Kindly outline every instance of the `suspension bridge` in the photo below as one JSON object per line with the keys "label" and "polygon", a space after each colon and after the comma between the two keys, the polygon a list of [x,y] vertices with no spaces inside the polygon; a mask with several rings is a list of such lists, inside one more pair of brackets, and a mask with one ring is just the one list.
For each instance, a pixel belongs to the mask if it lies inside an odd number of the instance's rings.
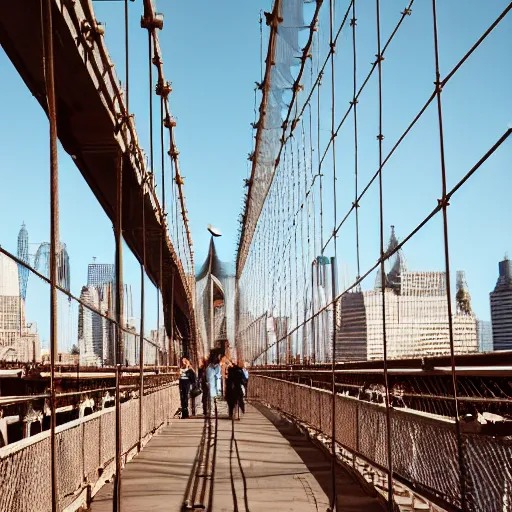
{"label": "suspension bridge", "polygon": [[[482,289],[492,311],[491,335],[480,317],[482,309],[470,286],[492,251],[501,251],[510,233],[497,243],[493,229],[472,233],[484,210],[500,208],[498,218],[510,219],[510,207],[496,198],[511,185],[507,173],[492,182],[491,165],[510,170],[510,73],[498,52],[511,45],[512,2],[455,6],[438,0],[411,0],[401,8],[394,2],[275,0],[260,16],[260,76],[256,78],[252,135],[234,263],[219,260],[213,233],[205,262],[195,263],[177,141],[179,134],[160,36],[165,22],[153,0],[120,0],[119,28],[124,32],[124,76],[121,80],[106,44],[107,26],[97,19],[93,0],[27,0],[0,4],[0,45],[48,120],[49,163],[47,168],[50,238],[31,259],[24,223],[16,253],[0,243],[0,511],[40,512],[176,510],[293,511],[512,511],[512,268],[507,256],[500,263],[496,288]],[[62,208],[59,143],[84,181],[114,232],[115,264],[89,266],[88,284],[78,296],[70,286],[71,249],[61,242]],[[246,413],[229,419],[223,397],[214,401],[212,414],[203,416],[200,398],[191,399],[192,418],[180,420],[179,359],[186,356],[196,369],[212,350],[250,367]],[[149,147],[142,149],[130,100],[133,96],[133,17],[139,8],[140,30],[147,32],[147,74]],[[48,359],[16,349],[39,340],[25,326],[28,275],[45,290],[49,333]],[[78,322],[76,353],[59,352],[59,300],[63,297]],[[140,270],[137,323],[124,278],[128,261]],[[461,113],[486,98],[474,119]],[[158,297],[149,311],[149,291]]]}

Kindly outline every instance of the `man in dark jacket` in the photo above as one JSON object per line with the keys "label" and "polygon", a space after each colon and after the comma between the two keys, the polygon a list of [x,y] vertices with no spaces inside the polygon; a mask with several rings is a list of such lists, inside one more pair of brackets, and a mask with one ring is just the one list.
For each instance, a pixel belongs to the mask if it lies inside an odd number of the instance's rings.
{"label": "man in dark jacket", "polygon": [[245,413],[245,406],[243,398],[243,387],[246,383],[246,379],[242,369],[236,364],[228,369],[226,384],[226,400],[228,404],[229,412],[229,417],[232,418],[234,409],[237,403],[242,413]]}

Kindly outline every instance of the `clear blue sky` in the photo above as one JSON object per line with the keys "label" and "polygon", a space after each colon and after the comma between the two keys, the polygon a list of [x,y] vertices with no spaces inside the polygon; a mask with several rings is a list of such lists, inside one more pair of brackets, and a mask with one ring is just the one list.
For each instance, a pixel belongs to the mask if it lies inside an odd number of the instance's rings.
{"label": "clear blue sky", "polygon": [[[209,236],[205,228],[209,222],[219,227],[225,235],[216,242],[221,259],[233,260],[243,190],[242,183],[248,172],[247,155],[252,147],[250,123],[254,120],[254,83],[260,76],[258,11],[270,8],[270,1],[180,2],[173,0],[158,0],[156,9],[165,14],[165,29],[160,33],[166,77],[172,82],[171,108],[178,121],[176,134],[194,244],[196,267],[205,259]],[[24,220],[32,242],[49,241],[48,122],[39,105],[31,96],[4,53],[0,50],[0,137],[2,148],[0,207],[0,244],[15,253],[18,229]],[[512,123],[510,50],[512,45],[512,17],[510,13],[443,92],[448,186],[453,186]],[[480,318],[489,319],[488,294],[496,283],[497,263],[507,250],[512,252],[511,205],[512,146],[509,140],[454,199],[449,214],[453,270],[465,269],[475,311]],[[431,30],[431,2],[417,2],[389,50],[383,65],[385,153],[389,149],[431,92],[434,78]],[[440,195],[438,145],[435,111],[432,107],[385,170],[385,225],[395,224],[402,238],[432,208]],[[72,292],[78,294],[86,279],[87,265],[94,255],[99,263],[115,261],[112,228],[68,155],[60,151],[61,239],[67,244],[72,266]],[[500,0],[483,3],[478,0],[439,1],[439,31],[441,51],[441,74],[445,74],[509,2]],[[130,3],[130,44],[131,58],[130,107],[135,116],[141,146],[149,150],[147,60],[147,32],[140,28],[141,1]],[[359,101],[360,174],[361,184],[376,171],[376,83],[374,78]],[[444,270],[440,217],[404,249],[410,270]],[[120,78],[124,79],[123,2],[93,2],[98,20],[106,22],[106,42]],[[374,2],[358,2],[359,84],[376,56]],[[352,198],[352,130],[346,129],[338,137],[338,214],[341,218]],[[377,256],[378,212],[375,208],[376,188],[372,187],[366,204],[361,205],[362,269],[372,264]],[[351,40],[348,33],[340,39],[337,58],[337,120],[344,112],[351,95]],[[27,318],[38,322],[43,338],[47,337],[48,296],[34,278],[30,279]],[[404,6],[402,0],[382,1],[382,36],[385,41]],[[125,282],[131,283],[137,317],[139,266],[125,250]],[[347,266],[350,278],[356,276],[353,252],[344,253],[339,246],[341,263]],[[156,290],[148,298],[148,313],[155,321]],[[340,20],[348,2],[337,1],[336,22]],[[328,135],[329,111],[324,109],[324,143]],[[155,108],[155,135],[158,140],[158,114]],[[328,3],[324,2],[322,20],[328,15]],[[332,207],[326,202],[326,217],[331,218]],[[326,181],[331,170],[326,164]]]}

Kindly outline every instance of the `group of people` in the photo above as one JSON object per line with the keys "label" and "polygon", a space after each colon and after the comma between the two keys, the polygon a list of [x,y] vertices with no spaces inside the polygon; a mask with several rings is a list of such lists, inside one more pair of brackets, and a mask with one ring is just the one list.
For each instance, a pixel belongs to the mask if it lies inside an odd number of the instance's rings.
{"label": "group of people", "polygon": [[188,358],[182,358],[180,368],[180,377],[179,382],[181,406],[181,418],[189,418],[189,404],[191,397],[194,401],[198,395],[202,394],[202,400],[203,414],[208,417],[214,409],[216,399],[224,396],[228,405],[229,417],[232,418],[237,404],[241,411],[245,414],[245,406],[244,399],[247,395],[248,379],[248,372],[243,361],[233,362],[226,356],[221,356],[218,351],[212,350],[209,357],[201,360],[197,376]]}

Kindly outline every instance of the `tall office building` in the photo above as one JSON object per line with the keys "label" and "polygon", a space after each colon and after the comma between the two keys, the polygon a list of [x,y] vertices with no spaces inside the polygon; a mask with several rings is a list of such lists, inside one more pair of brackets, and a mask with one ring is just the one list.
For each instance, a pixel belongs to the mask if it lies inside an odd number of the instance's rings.
{"label": "tall office building", "polygon": [[26,325],[25,318],[25,300],[20,297],[20,282],[17,264],[9,257],[0,252],[0,360],[5,360],[25,362],[40,361],[40,340],[35,324]]}
{"label": "tall office building", "polygon": [[[91,308],[80,305],[78,324],[78,338],[81,364],[88,366],[107,366],[115,363],[115,342],[116,330],[114,321],[115,315],[115,288],[113,282],[108,282],[102,285],[92,286],[83,286],[80,299]],[[123,334],[125,349],[125,363],[128,359],[129,364],[135,364],[131,358],[138,352],[134,349],[136,337],[131,333],[136,331],[133,321],[133,310],[131,286],[125,284],[123,299],[123,325],[132,332]],[[105,316],[113,319],[108,320]]]}
{"label": "tall office building", "polygon": [[17,264],[11,259],[2,253],[0,253],[0,351],[2,347],[6,357],[8,356],[7,352],[14,353],[15,349],[16,340],[19,336],[21,327],[21,319],[19,285]]}
{"label": "tall office building", "polygon": [[[336,357],[339,361],[354,360],[383,359],[383,339],[384,335],[382,302],[384,297],[386,308],[386,334],[387,356],[391,358],[409,358],[450,354],[450,336],[448,318],[448,309],[445,272],[417,271],[407,271],[405,257],[400,250],[393,255],[383,277],[378,272],[374,289],[367,291],[356,291],[346,294],[338,303],[338,315],[339,327],[337,332]],[[463,272],[458,272],[456,302],[453,307],[452,318],[454,346],[456,353],[472,353],[478,351],[477,327],[476,318],[471,310],[470,297]],[[399,245],[393,228],[387,250],[395,250]],[[382,290],[382,279],[384,279],[384,294]]]}
{"label": "tall office building", "polygon": [[[112,285],[106,285],[102,286],[83,286],[80,298],[86,304],[92,308],[90,309],[81,305],[79,309],[78,330],[78,337],[80,356],[80,363],[86,366],[98,366],[114,364],[114,348],[113,344],[114,336],[114,324],[102,316],[113,317]],[[98,311],[101,315],[92,310]]]}
{"label": "tall office building", "polygon": [[479,350],[481,352],[489,352],[493,351],[492,323],[489,321],[478,320],[477,325],[477,330]]}
{"label": "tall office building", "polygon": [[114,283],[115,279],[115,264],[101,264],[93,263],[88,265],[88,269],[87,286],[101,286],[110,283]]}
{"label": "tall office building", "polygon": [[490,300],[493,342],[494,350],[512,350],[512,263],[506,256],[503,261],[499,262],[499,276],[494,291],[490,293]]}

